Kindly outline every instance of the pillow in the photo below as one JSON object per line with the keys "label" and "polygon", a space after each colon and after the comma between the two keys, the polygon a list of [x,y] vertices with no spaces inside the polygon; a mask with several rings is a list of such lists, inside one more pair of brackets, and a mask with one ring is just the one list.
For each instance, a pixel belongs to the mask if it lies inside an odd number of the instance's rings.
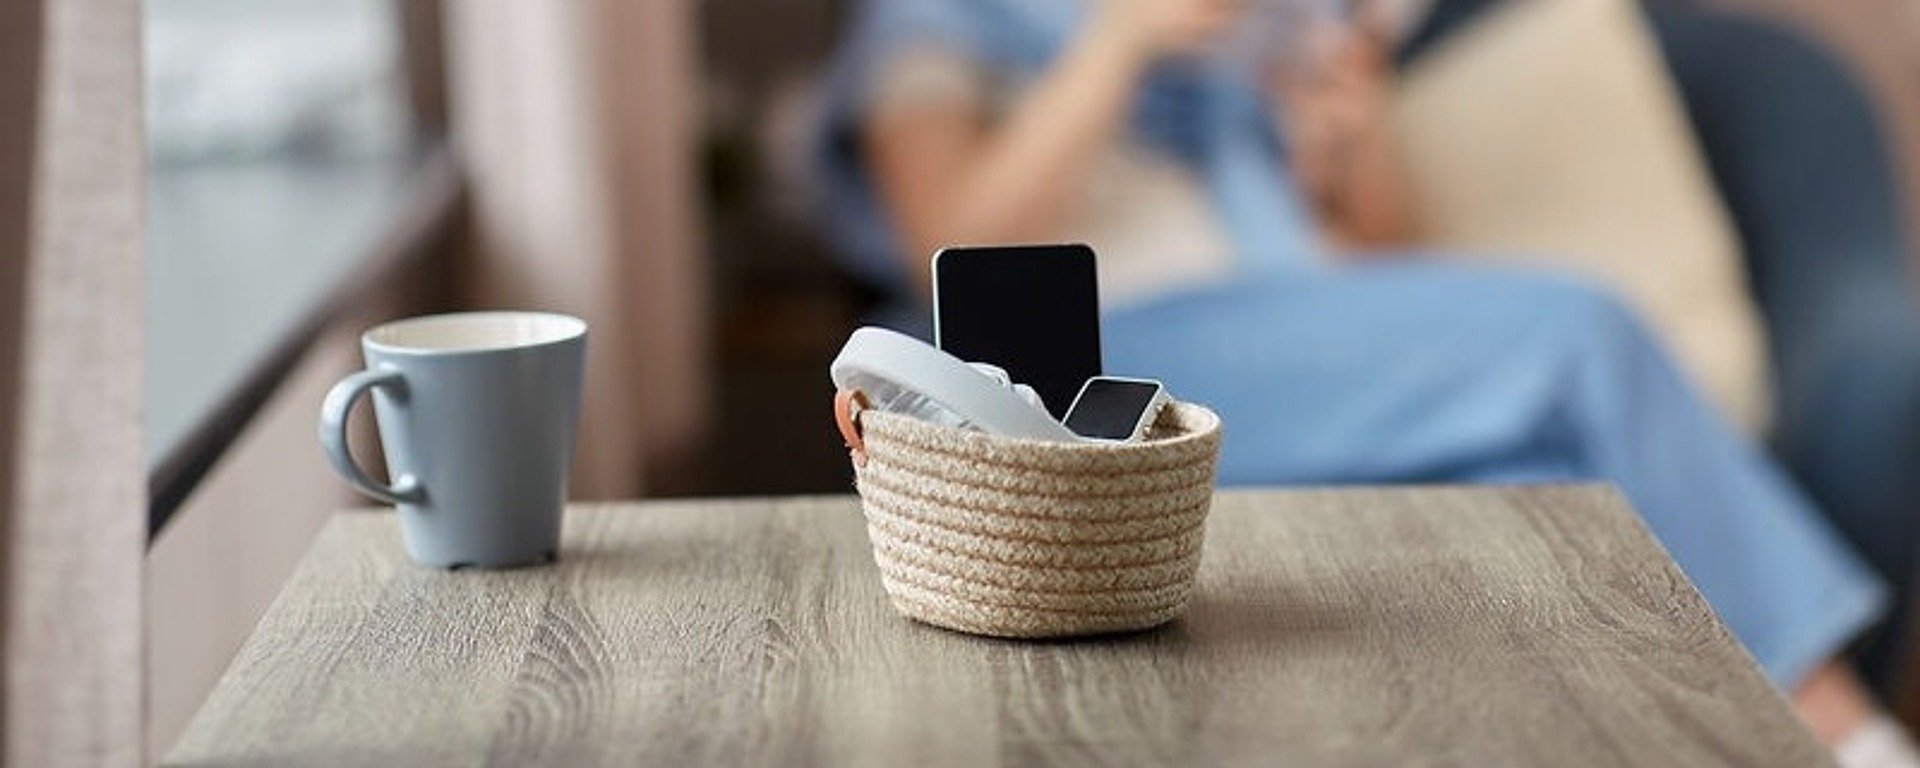
{"label": "pillow", "polygon": [[1509,261],[1560,267],[1597,278],[1623,296],[1666,343],[1681,367],[1727,418],[1753,435],[1764,430],[1770,408],[1763,332],[1747,288],[1737,238],[1701,158],[1679,99],[1648,28],[1630,0],[1509,0],[1443,43],[1407,72],[1396,98],[1397,126],[1428,240],[1467,259]]}

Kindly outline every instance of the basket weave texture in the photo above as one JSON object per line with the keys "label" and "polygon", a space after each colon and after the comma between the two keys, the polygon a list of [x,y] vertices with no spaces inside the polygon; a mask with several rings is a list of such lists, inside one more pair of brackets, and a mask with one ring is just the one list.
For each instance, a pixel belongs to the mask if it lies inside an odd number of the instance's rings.
{"label": "basket weave texture", "polygon": [[879,411],[861,412],[859,420],[867,460],[855,472],[874,556],[893,606],[907,617],[957,631],[1009,638],[1049,638],[1140,630],[1169,622],[1184,611],[1201,557],[1205,518],[1211,502],[1221,433],[1219,417],[1202,406],[1175,402],[1166,407],[1143,441],[1120,444],[1068,444],[1013,439]]}

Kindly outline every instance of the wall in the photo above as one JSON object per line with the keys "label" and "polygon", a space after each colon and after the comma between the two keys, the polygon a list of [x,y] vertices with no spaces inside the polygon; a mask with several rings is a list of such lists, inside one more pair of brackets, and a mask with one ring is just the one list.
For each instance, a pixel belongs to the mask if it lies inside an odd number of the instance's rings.
{"label": "wall", "polygon": [[149,550],[146,567],[149,605],[146,625],[149,713],[146,734],[149,755],[158,758],[171,746],[269,604],[327,515],[356,502],[327,466],[315,436],[318,405],[332,383],[358,365],[353,332],[335,330],[304,359],[229,452],[188,500]]}
{"label": "wall", "polygon": [[629,3],[612,0],[567,3],[473,0],[445,5],[451,99],[451,140],[468,177],[474,211],[464,272],[466,300],[477,306],[544,309],[579,315],[591,326],[581,433],[571,481],[576,498],[621,498],[694,483],[683,477],[704,436],[708,418],[707,271],[697,226],[700,215],[693,174],[694,75],[690,2]]}

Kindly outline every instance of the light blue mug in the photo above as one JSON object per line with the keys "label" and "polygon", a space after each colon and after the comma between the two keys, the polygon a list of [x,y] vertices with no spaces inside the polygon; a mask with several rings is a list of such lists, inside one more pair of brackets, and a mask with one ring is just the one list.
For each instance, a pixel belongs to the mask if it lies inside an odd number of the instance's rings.
{"label": "light blue mug", "polygon": [[[384,324],[363,333],[361,342],[367,368],[340,381],[327,395],[321,409],[318,435],[332,464],[357,491],[398,507],[406,550],[416,562],[433,566],[499,568],[546,562],[556,558],[583,385],[587,327],[578,317],[534,312],[471,312],[411,318]],[[382,484],[367,475],[351,457],[346,437],[348,415],[356,400],[371,392],[391,483]]]}

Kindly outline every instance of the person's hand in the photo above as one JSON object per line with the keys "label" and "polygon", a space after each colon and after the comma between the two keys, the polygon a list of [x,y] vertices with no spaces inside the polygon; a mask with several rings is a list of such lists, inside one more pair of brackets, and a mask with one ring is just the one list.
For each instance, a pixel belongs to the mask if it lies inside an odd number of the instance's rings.
{"label": "person's hand", "polygon": [[1104,34],[1148,62],[1167,56],[1195,52],[1220,38],[1242,14],[1246,0],[1099,0],[1094,28],[1096,34]]}
{"label": "person's hand", "polygon": [[1301,55],[1274,73],[1271,85],[1280,96],[1282,125],[1287,138],[1289,168],[1315,209],[1316,215],[1339,239],[1364,244],[1379,244],[1410,238],[1415,225],[1392,130],[1391,100],[1392,82],[1386,50],[1379,38],[1355,27],[1328,25],[1311,30],[1303,37]]}
{"label": "person's hand", "polygon": [[1282,115],[1294,174],[1312,197],[1325,197],[1338,183],[1347,143],[1386,123],[1388,117],[1389,76],[1384,54],[1370,37],[1343,26],[1327,24],[1306,31],[1301,40],[1302,49],[1292,62],[1275,71],[1271,83],[1283,106]]}
{"label": "person's hand", "polygon": [[1316,117],[1327,119],[1348,130],[1369,124],[1384,116],[1391,92],[1391,71],[1386,46],[1364,28],[1323,21],[1302,32],[1299,52],[1290,61],[1271,72],[1270,84],[1288,111],[1317,113]]}

